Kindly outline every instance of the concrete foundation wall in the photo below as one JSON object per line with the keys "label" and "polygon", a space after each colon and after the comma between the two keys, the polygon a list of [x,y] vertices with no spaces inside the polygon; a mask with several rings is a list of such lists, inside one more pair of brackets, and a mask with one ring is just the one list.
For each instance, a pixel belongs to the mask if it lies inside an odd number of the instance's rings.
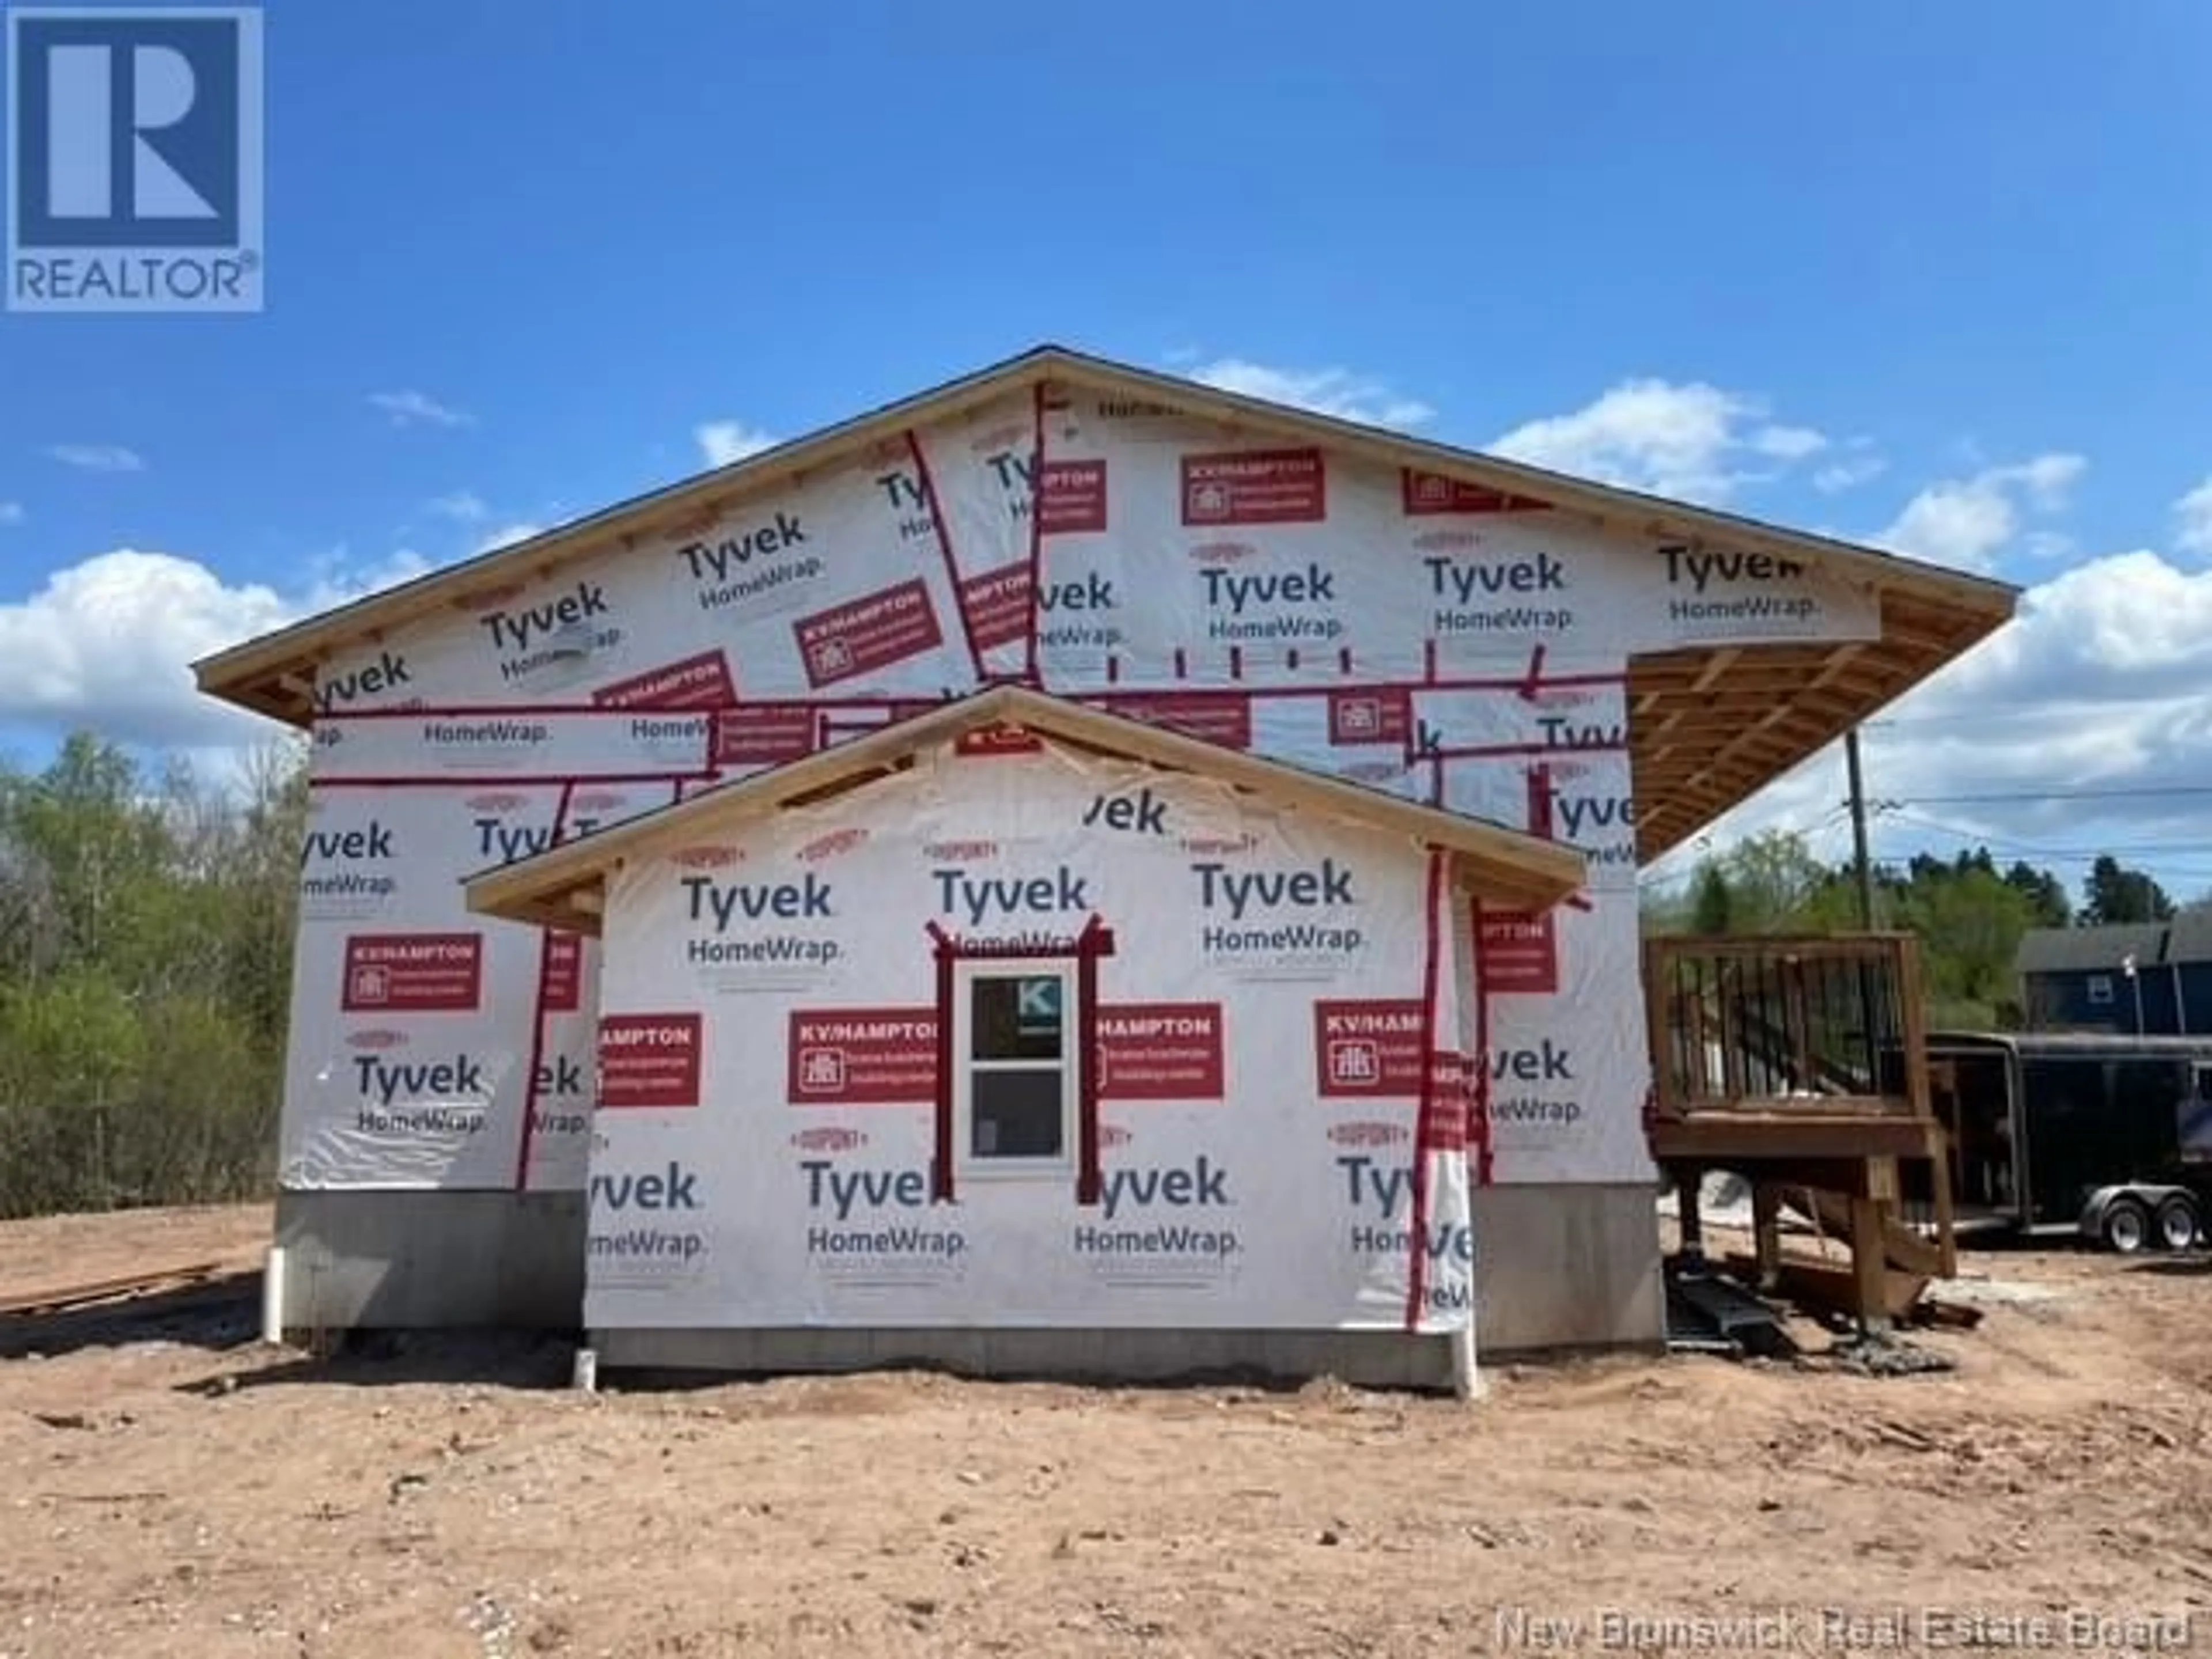
{"label": "concrete foundation wall", "polygon": [[1485,1352],[1527,1352],[1584,1347],[1661,1346],[1665,1338],[1656,1183],[1619,1186],[1503,1186],[1476,1189],[1471,1195],[1476,1251],[1475,1287],[1478,1343]]}
{"label": "concrete foundation wall", "polygon": [[283,1320],[286,1329],[496,1327],[574,1331],[580,1326],[586,1229],[586,1199],[581,1192],[523,1194],[495,1192],[286,1191],[277,1196],[276,1241],[285,1251]]}

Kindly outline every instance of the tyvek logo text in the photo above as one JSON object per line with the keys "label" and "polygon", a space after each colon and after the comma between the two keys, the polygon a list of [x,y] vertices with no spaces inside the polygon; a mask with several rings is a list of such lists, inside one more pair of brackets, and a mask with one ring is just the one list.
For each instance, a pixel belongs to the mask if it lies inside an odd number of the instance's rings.
{"label": "tyvek logo text", "polygon": [[1411,1261],[1419,1251],[1429,1268],[1422,1300],[1428,1312],[1437,1314],[1462,1311],[1472,1306],[1471,1271],[1475,1254],[1472,1226],[1465,1221],[1430,1219],[1417,1231],[1411,1220],[1414,1194],[1414,1172],[1410,1164],[1386,1162],[1364,1154],[1344,1154],[1334,1160],[1345,1178],[1344,1196],[1353,1218],[1349,1231],[1349,1246],[1355,1256]]}
{"label": "tyvek logo text", "polygon": [[[336,674],[319,673],[313,699],[318,713],[328,714],[361,703],[382,701],[387,695],[414,684],[406,654],[384,647],[374,662]],[[420,698],[412,698],[396,706],[420,703]]]}
{"label": "tyvek logo text", "polygon": [[1807,568],[1798,562],[1760,553],[1705,552],[1677,544],[1659,548],[1669,588],[1688,587],[1691,596],[1669,599],[1669,618],[1678,622],[1701,622],[1779,619],[1801,623],[1810,621],[1821,607],[1810,595],[1739,592],[1729,598],[1711,595],[1712,588],[1735,589],[1800,582],[1807,576]]}
{"label": "tyvek logo text", "polygon": [[881,1212],[925,1209],[930,1203],[928,1183],[921,1170],[899,1167],[842,1168],[826,1159],[805,1159],[798,1167],[805,1179],[805,1205],[811,1214],[830,1213],[830,1222],[812,1221],[808,1227],[806,1247],[810,1256],[919,1259],[948,1264],[965,1253],[968,1241],[959,1230],[885,1219]]}
{"label": "tyvek logo text", "polygon": [[1575,626],[1575,613],[1564,598],[1571,586],[1565,567],[1555,555],[1547,551],[1528,555],[1477,559],[1441,555],[1425,556],[1421,562],[1430,576],[1431,596],[1440,602],[1431,618],[1432,631],[1439,636],[1565,633]]}
{"label": "tyvek logo text", "polygon": [[707,1253],[707,1236],[699,1226],[674,1224],[701,1213],[705,1206],[699,1192],[700,1173],[672,1158],[663,1170],[644,1174],[600,1172],[589,1176],[588,1200],[591,1219],[588,1253],[593,1275],[612,1279],[629,1272],[650,1273],[658,1268],[695,1265]]}
{"label": "tyvek logo text", "polygon": [[1213,564],[1200,568],[1202,602],[1209,615],[1208,638],[1226,643],[1291,641],[1334,641],[1342,636],[1345,626],[1335,614],[1335,573],[1310,560],[1303,570],[1286,573],[1243,573]]}
{"label": "tyvek logo text", "polygon": [[680,878],[688,921],[701,932],[686,942],[686,959],[697,967],[791,962],[818,966],[836,961],[842,952],[839,941],[817,933],[755,931],[760,924],[780,922],[833,922],[836,915],[832,884],[811,870],[796,881],[726,882],[703,874]]}
{"label": "tyvek logo text", "polygon": [[1196,863],[1188,866],[1197,879],[1199,908],[1206,921],[1201,929],[1201,948],[1215,954],[1290,952],[1353,953],[1363,947],[1365,937],[1358,927],[1283,917],[1305,912],[1350,909],[1358,905],[1350,872],[1326,856],[1318,866],[1279,871],[1240,871],[1219,862]]}
{"label": "tyvek logo text", "polygon": [[779,509],[766,521],[725,533],[685,541],[674,552],[696,584],[695,601],[703,611],[725,609],[821,575],[823,568],[821,559],[805,550],[810,544],[802,514]]}
{"label": "tyvek logo text", "polygon": [[601,583],[580,580],[559,596],[531,606],[495,610],[477,618],[499,658],[499,672],[506,681],[523,679],[574,650],[589,654],[611,648],[625,635],[613,620]]}
{"label": "tyvek logo text", "polygon": [[1012,933],[989,930],[1030,917],[1085,915],[1090,910],[1089,879],[1062,863],[1049,874],[1030,877],[981,876],[957,867],[939,867],[928,872],[934,888],[938,912],[971,932],[965,935],[970,943],[988,942],[1000,947],[1061,943],[1072,928],[1059,931],[1016,928]]}
{"label": "tyvek logo text", "polygon": [[[1118,1258],[1202,1258],[1221,1262],[1243,1249],[1236,1231],[1219,1223],[1210,1212],[1233,1207],[1227,1170],[1203,1152],[1186,1164],[1111,1168],[1103,1171],[1101,1202],[1103,1223],[1079,1223],[1073,1231],[1073,1247],[1079,1255]],[[1191,1212],[1207,1212],[1200,1221],[1186,1221],[1181,1218]]]}

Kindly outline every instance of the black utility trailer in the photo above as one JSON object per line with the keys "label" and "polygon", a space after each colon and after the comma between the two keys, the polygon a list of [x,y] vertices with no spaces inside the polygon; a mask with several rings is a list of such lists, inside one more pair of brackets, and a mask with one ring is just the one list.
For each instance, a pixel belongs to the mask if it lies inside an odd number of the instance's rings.
{"label": "black utility trailer", "polygon": [[[1962,1237],[1994,1231],[2027,1235],[2075,1233],[2119,1251],[2192,1249],[2212,1226],[2212,1038],[2103,1034],[1944,1032],[1927,1037],[1931,1103],[1950,1137],[1949,1164],[1957,1230]],[[1928,1165],[1919,1165],[1906,1176],[1906,1200],[1927,1200]]]}

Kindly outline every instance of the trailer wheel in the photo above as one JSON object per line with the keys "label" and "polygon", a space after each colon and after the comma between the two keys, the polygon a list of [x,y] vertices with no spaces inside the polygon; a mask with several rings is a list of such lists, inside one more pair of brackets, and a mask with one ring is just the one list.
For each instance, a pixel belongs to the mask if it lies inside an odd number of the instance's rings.
{"label": "trailer wheel", "polygon": [[2124,1255],[2141,1252],[2150,1233],[2150,1216],[2145,1206],[2136,1198],[2124,1196],[2115,1198],[2107,1206],[2100,1224],[2100,1235],[2108,1248]]}
{"label": "trailer wheel", "polygon": [[2194,1203],[2186,1196],[2176,1194],[2162,1202],[2156,1212],[2154,1228],[2162,1249],[2174,1252],[2186,1251],[2195,1244],[2199,1227],[2199,1217]]}

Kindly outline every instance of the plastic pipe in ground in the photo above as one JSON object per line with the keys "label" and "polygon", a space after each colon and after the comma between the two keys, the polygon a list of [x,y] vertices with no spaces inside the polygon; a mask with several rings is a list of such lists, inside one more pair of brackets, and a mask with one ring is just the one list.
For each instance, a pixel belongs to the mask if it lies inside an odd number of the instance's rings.
{"label": "plastic pipe in ground", "polygon": [[1455,1396],[1463,1401],[1476,1401],[1484,1397],[1486,1389],[1477,1365],[1476,1340],[1474,1319],[1471,1313],[1465,1324],[1448,1334],[1451,1350],[1453,1385]]}
{"label": "plastic pipe in ground", "polygon": [[286,1254],[282,1246],[271,1245],[265,1255],[262,1303],[262,1340],[269,1345],[281,1345],[283,1340],[283,1296]]}

